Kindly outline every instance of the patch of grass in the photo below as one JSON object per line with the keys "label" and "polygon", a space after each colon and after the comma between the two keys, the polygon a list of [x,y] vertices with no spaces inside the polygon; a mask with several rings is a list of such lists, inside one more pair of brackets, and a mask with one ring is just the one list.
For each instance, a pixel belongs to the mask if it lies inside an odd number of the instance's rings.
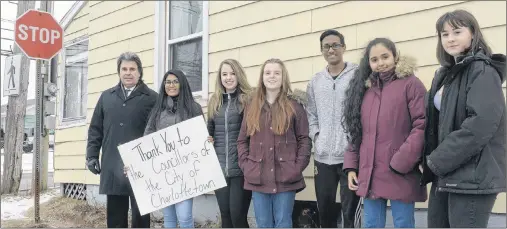
{"label": "patch of grass", "polygon": [[29,219],[9,220],[2,221],[2,227],[47,227],[54,228],[58,227],[77,228],[85,227],[100,228],[106,228],[106,212],[104,207],[98,207],[89,205],[84,201],[77,200],[64,197],[55,197],[49,201],[40,205],[40,223],[36,225],[33,219],[34,215],[34,208],[32,207],[27,210],[26,215]]}
{"label": "patch of grass", "polygon": [[[40,223],[36,224],[33,219],[34,213],[34,208],[32,207],[26,211],[26,219],[6,220],[2,220],[1,224],[2,228],[106,228],[106,208],[100,205],[96,206],[90,205],[85,201],[72,199],[64,197],[56,197],[40,205]],[[195,223],[195,228],[219,228],[221,223],[208,220],[203,224]],[[151,228],[163,228],[163,220],[151,216]],[[131,221],[131,215],[129,211],[129,225]]]}

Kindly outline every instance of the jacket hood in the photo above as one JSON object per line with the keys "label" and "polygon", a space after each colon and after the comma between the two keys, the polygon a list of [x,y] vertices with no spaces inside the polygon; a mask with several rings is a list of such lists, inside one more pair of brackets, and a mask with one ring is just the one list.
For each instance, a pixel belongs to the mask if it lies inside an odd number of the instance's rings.
{"label": "jacket hood", "polygon": [[491,58],[491,64],[497,71],[498,72],[502,83],[505,82],[506,78],[506,63],[507,63],[506,59],[506,55],[502,54],[493,54]]}
{"label": "jacket hood", "polygon": [[307,103],[307,93],[304,91],[300,89],[295,89],[292,93],[288,94],[288,97],[295,100],[296,101],[304,107],[306,107]]}
{"label": "jacket hood", "polygon": [[[414,73],[417,69],[417,66],[416,59],[410,56],[400,56],[395,66],[395,75],[397,79],[401,79],[414,74]],[[365,81],[366,88],[370,88],[372,84],[370,77]]]}
{"label": "jacket hood", "polygon": [[457,71],[474,61],[483,61],[492,66],[499,74],[502,83],[505,81],[506,77],[506,55],[502,54],[494,54],[490,57],[484,54],[485,53],[481,50],[474,54],[468,54],[458,58],[456,64],[448,70],[452,72]]}
{"label": "jacket hood", "polygon": [[[294,92],[288,94],[288,97],[295,100],[297,102],[305,107],[306,107],[307,103],[307,92],[300,89],[296,89],[292,91]],[[255,87],[254,86],[250,92],[246,94],[247,98],[247,101],[250,102],[255,95],[257,88]]]}

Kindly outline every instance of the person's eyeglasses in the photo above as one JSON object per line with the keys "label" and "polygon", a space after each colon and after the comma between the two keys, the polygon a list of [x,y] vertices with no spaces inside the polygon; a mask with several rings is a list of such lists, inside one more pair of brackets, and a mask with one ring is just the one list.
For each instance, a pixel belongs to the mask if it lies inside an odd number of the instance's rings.
{"label": "person's eyeglasses", "polygon": [[337,50],[342,47],[344,47],[344,45],[343,44],[335,43],[336,44],[328,45],[329,44],[324,45],[321,47],[321,51],[327,51],[331,48],[333,48],[333,50]]}
{"label": "person's eyeglasses", "polygon": [[177,80],[171,80],[173,81],[169,80],[166,80],[165,83],[167,85],[173,84],[174,85],[178,85],[179,83],[179,81]]}

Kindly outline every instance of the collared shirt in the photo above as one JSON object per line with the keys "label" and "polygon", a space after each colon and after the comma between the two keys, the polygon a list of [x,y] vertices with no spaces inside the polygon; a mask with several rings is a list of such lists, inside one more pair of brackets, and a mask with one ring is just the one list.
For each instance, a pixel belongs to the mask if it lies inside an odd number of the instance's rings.
{"label": "collared shirt", "polygon": [[128,88],[124,86],[122,87],[124,91],[125,99],[129,97],[132,92],[136,89],[136,86]]}

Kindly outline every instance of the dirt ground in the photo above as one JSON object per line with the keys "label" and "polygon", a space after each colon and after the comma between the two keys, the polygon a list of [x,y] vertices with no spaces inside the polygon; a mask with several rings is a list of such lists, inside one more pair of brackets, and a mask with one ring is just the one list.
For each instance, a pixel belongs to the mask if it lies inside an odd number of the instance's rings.
{"label": "dirt ground", "polygon": [[[36,224],[33,219],[33,207],[26,212],[27,219],[5,220],[1,220],[1,228],[72,228],[106,228],[106,209],[101,206],[93,206],[89,205],[84,201],[77,200],[64,197],[56,197],[47,202],[40,205],[40,223]],[[151,228],[162,228],[163,224],[162,220],[157,220],[152,217]],[[203,225],[196,224],[195,227],[206,228],[214,228],[219,227],[216,223],[209,222]]]}

